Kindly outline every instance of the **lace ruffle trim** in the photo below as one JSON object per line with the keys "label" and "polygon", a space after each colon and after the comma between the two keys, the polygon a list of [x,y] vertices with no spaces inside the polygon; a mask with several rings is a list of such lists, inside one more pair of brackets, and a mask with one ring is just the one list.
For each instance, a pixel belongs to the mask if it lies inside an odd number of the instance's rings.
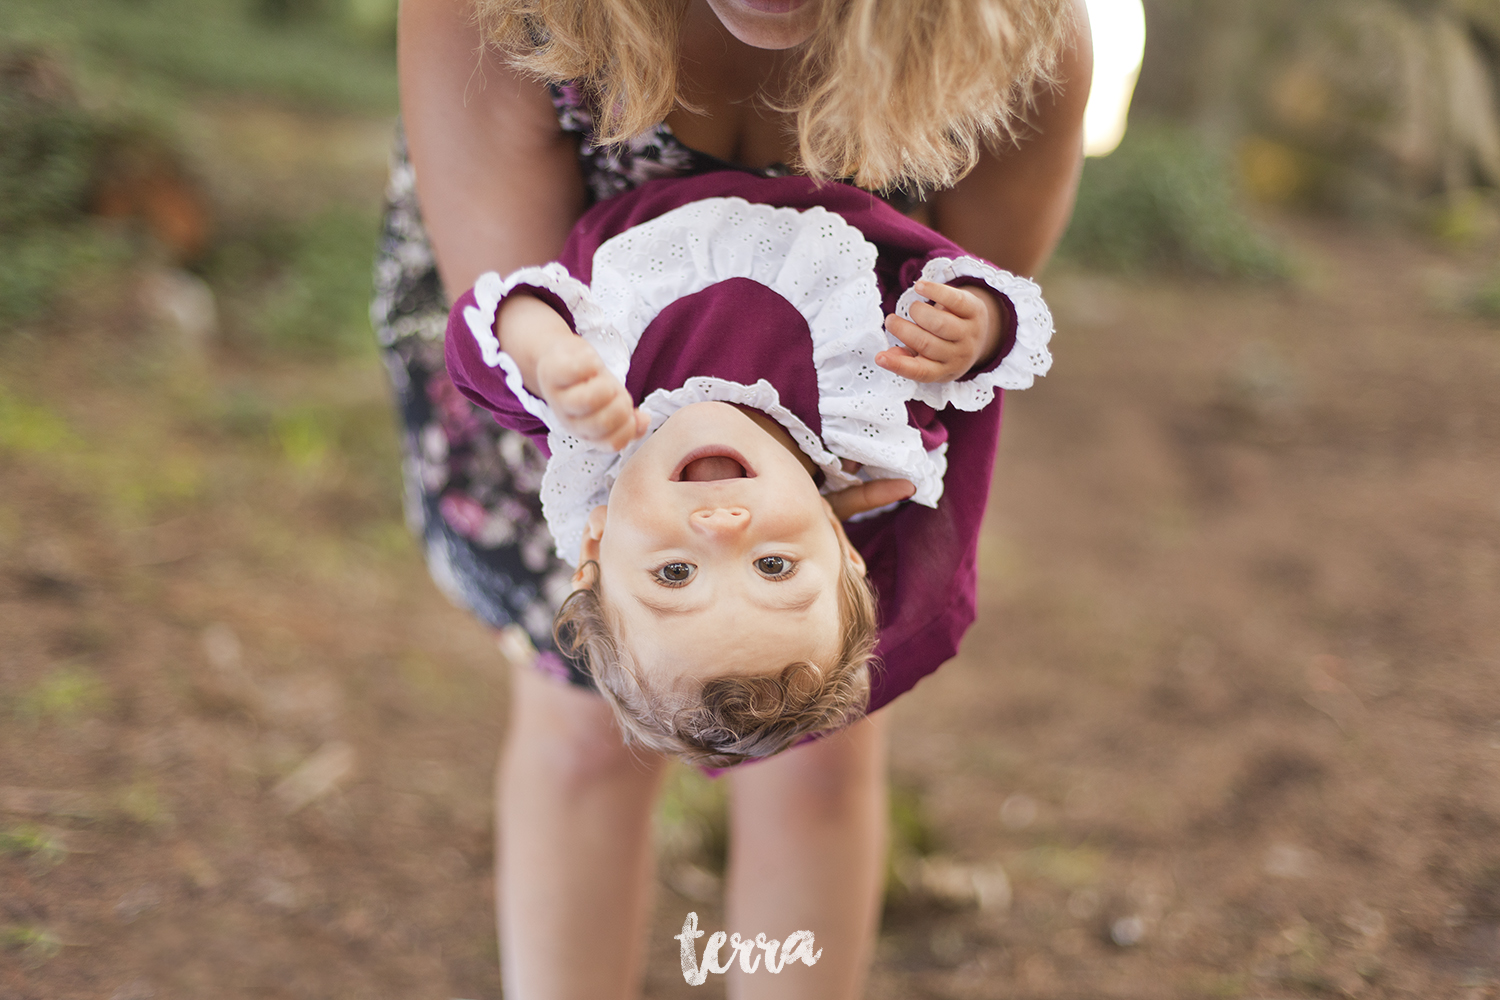
{"label": "lace ruffle trim", "polygon": [[[992,369],[967,380],[944,383],[914,384],[912,397],[940,409],[949,405],[965,411],[979,410],[992,403],[996,389],[1024,389],[1033,386],[1036,375],[1046,375],[1053,361],[1047,346],[1054,331],[1053,320],[1036,284],[977,258],[964,256],[956,258],[932,258],[923,268],[921,279],[946,284],[962,277],[978,278],[1011,301],[1016,313],[1017,325],[1015,342],[1010,352]],[[910,306],[918,300],[927,301],[912,288],[903,293],[897,303],[896,314],[908,319]]]}

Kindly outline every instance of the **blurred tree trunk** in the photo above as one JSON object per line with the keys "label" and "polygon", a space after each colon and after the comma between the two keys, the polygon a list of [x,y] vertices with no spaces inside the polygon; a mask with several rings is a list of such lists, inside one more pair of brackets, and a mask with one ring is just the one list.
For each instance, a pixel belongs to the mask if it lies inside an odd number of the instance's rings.
{"label": "blurred tree trunk", "polygon": [[1137,94],[1137,109],[1190,121],[1221,144],[1237,143],[1248,186],[1263,197],[1355,204],[1500,186],[1500,0],[1147,0],[1148,47]]}

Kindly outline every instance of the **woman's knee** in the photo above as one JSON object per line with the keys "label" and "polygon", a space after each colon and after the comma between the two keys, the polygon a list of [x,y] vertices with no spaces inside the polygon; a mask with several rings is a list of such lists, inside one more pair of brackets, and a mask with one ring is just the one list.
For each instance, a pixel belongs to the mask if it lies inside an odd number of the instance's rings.
{"label": "woman's knee", "polygon": [[883,796],[885,777],[884,733],[880,720],[866,719],[842,734],[789,750],[783,756],[749,768],[735,779],[735,798],[746,800],[741,804],[754,811],[775,810],[802,817],[836,820],[852,812],[868,811],[873,796]]}
{"label": "woman's knee", "polygon": [[582,787],[603,782],[638,782],[645,786],[652,785],[664,764],[660,756],[626,745],[606,703],[597,695],[524,670],[516,672],[512,687],[512,706],[505,752],[512,762],[543,773],[563,787]]}

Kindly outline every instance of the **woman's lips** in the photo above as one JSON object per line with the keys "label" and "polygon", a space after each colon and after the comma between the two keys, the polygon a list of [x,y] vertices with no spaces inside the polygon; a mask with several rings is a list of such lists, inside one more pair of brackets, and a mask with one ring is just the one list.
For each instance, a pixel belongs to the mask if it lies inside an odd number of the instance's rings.
{"label": "woman's lips", "polygon": [[743,478],[754,478],[756,473],[740,452],[731,447],[723,445],[707,445],[692,450],[680,460],[670,477],[671,481],[684,481],[699,482]]}

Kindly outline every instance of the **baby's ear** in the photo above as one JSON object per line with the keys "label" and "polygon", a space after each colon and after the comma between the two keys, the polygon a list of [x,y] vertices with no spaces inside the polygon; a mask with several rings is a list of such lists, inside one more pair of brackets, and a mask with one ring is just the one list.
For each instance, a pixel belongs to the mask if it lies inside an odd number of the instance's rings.
{"label": "baby's ear", "polygon": [[[573,590],[592,589],[597,578],[600,543],[606,523],[607,505],[599,505],[591,511],[586,522],[580,547],[579,567],[572,578]],[[593,569],[589,569],[589,563],[593,563]]]}

